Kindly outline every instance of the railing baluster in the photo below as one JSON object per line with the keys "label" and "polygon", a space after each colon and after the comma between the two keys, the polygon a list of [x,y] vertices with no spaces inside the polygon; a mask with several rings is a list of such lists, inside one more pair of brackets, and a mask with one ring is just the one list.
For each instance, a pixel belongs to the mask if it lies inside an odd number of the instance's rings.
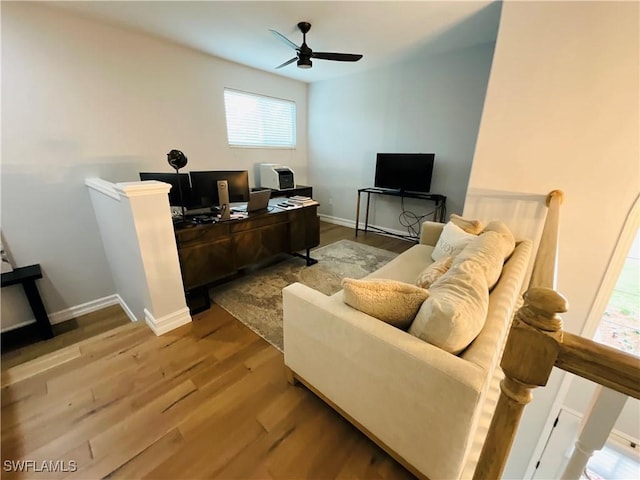
{"label": "railing baluster", "polygon": [[628,397],[618,392],[599,386],[596,390],[590,406],[585,415],[582,422],[580,434],[571,457],[561,477],[562,480],[579,480],[588,462],[594,451],[602,449],[613,427],[625,404]]}

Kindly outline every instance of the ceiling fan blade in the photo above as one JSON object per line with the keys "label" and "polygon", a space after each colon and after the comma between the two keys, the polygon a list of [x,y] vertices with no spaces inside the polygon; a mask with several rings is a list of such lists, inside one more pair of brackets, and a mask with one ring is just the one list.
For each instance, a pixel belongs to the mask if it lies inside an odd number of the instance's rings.
{"label": "ceiling fan blade", "polygon": [[296,44],[291,41],[286,37],[280,33],[274,30],[270,29],[269,31],[278,39],[292,48],[296,50],[300,49],[299,48]]}
{"label": "ceiling fan blade", "polygon": [[313,52],[311,55],[312,58],[327,60],[339,61],[354,62],[359,60],[364,56],[360,54],[333,53],[329,52]]}
{"label": "ceiling fan blade", "polygon": [[294,62],[299,59],[296,57],[293,58],[287,61],[276,67],[275,68],[275,69],[279,69],[288,65]]}

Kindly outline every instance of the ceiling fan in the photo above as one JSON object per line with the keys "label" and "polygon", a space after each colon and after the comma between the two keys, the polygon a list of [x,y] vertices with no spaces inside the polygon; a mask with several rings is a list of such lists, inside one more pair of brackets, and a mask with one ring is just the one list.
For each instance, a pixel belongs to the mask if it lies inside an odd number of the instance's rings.
{"label": "ceiling fan", "polygon": [[297,66],[300,68],[312,68],[312,58],[337,61],[350,62],[354,62],[359,60],[364,56],[360,54],[334,53],[328,52],[315,52],[306,45],[306,35],[311,28],[311,24],[307,22],[299,22],[297,25],[303,36],[303,43],[299,47],[282,34],[274,30],[270,30],[278,39],[297,51],[297,56],[274,68],[278,69],[286,66],[297,60]]}

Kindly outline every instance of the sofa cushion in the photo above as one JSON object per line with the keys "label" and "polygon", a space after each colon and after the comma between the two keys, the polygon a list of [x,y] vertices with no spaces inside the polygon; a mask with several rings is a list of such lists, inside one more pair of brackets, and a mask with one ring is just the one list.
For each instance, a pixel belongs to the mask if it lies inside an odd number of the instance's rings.
{"label": "sofa cushion", "polygon": [[483,231],[483,227],[482,223],[478,220],[473,220],[462,217],[456,214],[450,214],[450,221],[456,225],[467,233],[475,235],[479,234]]}
{"label": "sofa cushion", "polygon": [[512,253],[515,246],[515,241],[510,232],[507,234],[494,231],[486,231],[468,244],[453,260],[452,266],[460,264],[467,261],[472,261],[477,262],[486,280],[488,289],[493,288],[500,276],[505,259]]}
{"label": "sofa cushion", "polygon": [[428,290],[403,282],[386,279],[361,280],[346,278],[342,281],[344,303],[354,308],[399,328],[406,329],[412,322],[418,310],[429,294]]}
{"label": "sofa cushion", "polygon": [[409,333],[452,354],[458,354],[468,346],[482,330],[488,310],[489,294],[485,274],[479,262],[471,261],[465,261],[452,266],[429,290],[429,297],[422,305],[409,329]]}
{"label": "sofa cushion", "polygon": [[416,282],[417,286],[427,289],[443,275],[448,271],[452,264],[454,258],[452,255],[441,259],[429,265],[420,273]]}
{"label": "sofa cushion", "polygon": [[400,281],[407,283],[415,284],[416,279],[421,272],[429,265],[434,262],[431,257],[434,247],[422,244],[418,244],[413,246],[369,275],[364,278],[369,279],[388,279]]}
{"label": "sofa cushion", "polygon": [[468,243],[476,237],[475,235],[467,233],[452,222],[448,222],[444,227],[439,239],[433,250],[432,255],[433,260],[436,261],[449,256],[454,256],[461,252]]}

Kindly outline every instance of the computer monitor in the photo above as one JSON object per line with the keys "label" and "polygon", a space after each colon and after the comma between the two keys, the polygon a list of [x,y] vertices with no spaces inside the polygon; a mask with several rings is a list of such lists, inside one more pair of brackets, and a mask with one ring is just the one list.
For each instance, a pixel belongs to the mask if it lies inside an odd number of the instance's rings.
{"label": "computer monitor", "polygon": [[193,201],[201,207],[219,206],[217,183],[220,179],[228,181],[229,202],[248,202],[249,198],[249,190],[248,171],[190,171]]}
{"label": "computer monitor", "polygon": [[180,188],[182,188],[182,194],[184,201],[184,207],[186,208],[192,206],[192,201],[191,188],[188,174],[184,173],[177,174],[175,173],[160,173],[140,172],[139,175],[141,181],[150,180],[155,180],[170,184],[172,187],[169,193],[169,202],[171,206],[182,206],[180,195]]}

